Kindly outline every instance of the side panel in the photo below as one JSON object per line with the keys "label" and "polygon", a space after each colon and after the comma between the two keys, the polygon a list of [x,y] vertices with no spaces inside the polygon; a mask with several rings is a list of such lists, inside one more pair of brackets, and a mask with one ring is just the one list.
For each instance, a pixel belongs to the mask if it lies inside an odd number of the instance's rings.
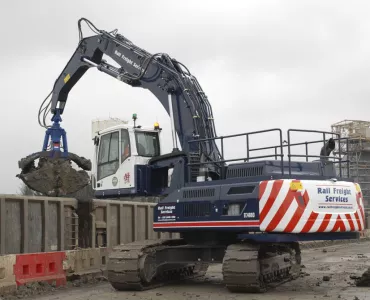
{"label": "side panel", "polygon": [[260,182],[259,193],[260,230],[267,232],[297,233],[338,232],[360,231],[364,229],[365,220],[364,209],[361,190],[359,185],[351,182],[338,181],[338,182],[329,181],[303,180],[272,180]]}
{"label": "side panel", "polygon": [[128,158],[127,158],[121,165],[116,174],[119,179],[120,185],[120,189],[131,189],[136,187],[135,182],[136,182],[135,173],[135,166],[138,165],[146,165],[148,161],[148,158],[145,158],[136,156],[132,156]]}
{"label": "side panel", "polygon": [[229,184],[183,188],[172,193],[158,204],[154,210],[154,222],[153,226],[155,231],[177,231],[181,232],[198,230],[244,232],[252,232],[259,231],[258,200],[258,182],[253,183],[245,183]]}
{"label": "side panel", "polygon": [[107,198],[130,196],[138,194],[145,194],[148,185],[146,176],[145,167],[149,158],[145,158],[136,156],[131,156],[122,163],[119,168],[115,174],[109,177],[105,178],[100,181],[100,187],[95,189],[95,198]]}
{"label": "side panel", "polygon": [[[0,194],[0,255],[39,252],[61,251],[74,249],[77,245],[78,217],[75,212],[77,208],[77,200],[72,198],[32,196],[27,196]],[[1,264],[0,266],[0,275],[1,273]]]}

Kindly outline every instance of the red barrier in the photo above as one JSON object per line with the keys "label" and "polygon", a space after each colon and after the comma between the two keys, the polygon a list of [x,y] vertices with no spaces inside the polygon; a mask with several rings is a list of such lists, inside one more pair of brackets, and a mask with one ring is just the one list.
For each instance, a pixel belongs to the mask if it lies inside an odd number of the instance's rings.
{"label": "red barrier", "polygon": [[45,253],[21,254],[16,256],[16,262],[14,266],[14,273],[16,281],[17,286],[23,285],[30,282],[47,282],[51,284],[55,283],[56,286],[66,285],[66,277],[65,272],[63,268],[63,262],[66,258],[65,252],[47,252]]}

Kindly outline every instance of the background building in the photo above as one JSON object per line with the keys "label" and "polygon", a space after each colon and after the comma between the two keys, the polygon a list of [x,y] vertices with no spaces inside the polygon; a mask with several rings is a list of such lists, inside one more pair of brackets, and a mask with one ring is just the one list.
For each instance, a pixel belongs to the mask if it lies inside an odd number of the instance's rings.
{"label": "background building", "polygon": [[[363,192],[365,208],[370,208],[370,122],[357,120],[344,120],[331,125],[332,132],[340,133],[342,138],[348,138],[346,139],[342,139],[340,143],[341,155],[344,158],[350,160],[349,171],[350,177],[353,177],[356,182],[360,183]],[[337,148],[335,155],[339,155],[339,148]]]}

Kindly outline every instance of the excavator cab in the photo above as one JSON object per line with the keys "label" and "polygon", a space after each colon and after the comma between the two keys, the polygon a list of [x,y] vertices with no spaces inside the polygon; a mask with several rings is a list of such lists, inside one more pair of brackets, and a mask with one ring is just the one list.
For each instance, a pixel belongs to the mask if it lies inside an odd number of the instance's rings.
{"label": "excavator cab", "polygon": [[137,194],[140,183],[137,179],[138,177],[137,173],[142,173],[144,168],[148,163],[148,161],[154,157],[161,155],[160,130],[158,123],[152,128],[144,128],[140,126],[123,124],[116,125],[105,128],[103,122],[97,127],[95,122],[93,126],[94,153],[91,178],[92,186],[95,191],[95,196],[100,198],[116,196],[124,196]]}

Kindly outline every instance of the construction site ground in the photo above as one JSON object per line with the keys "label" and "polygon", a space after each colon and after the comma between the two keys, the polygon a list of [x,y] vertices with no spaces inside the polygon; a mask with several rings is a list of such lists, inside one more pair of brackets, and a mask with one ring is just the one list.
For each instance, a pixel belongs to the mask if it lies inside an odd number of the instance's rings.
{"label": "construction site ground", "polygon": [[[355,283],[357,278],[361,277],[370,266],[370,240],[365,241],[325,247],[306,249],[302,251],[303,257],[303,265],[301,277],[294,281],[282,285],[264,294],[233,294],[227,291],[222,283],[221,265],[212,265],[205,278],[179,283],[175,283],[164,287],[142,292],[117,292],[105,281],[101,281],[94,284],[72,283],[68,287],[61,290],[48,291],[28,297],[27,292],[15,298],[47,300],[103,300],[120,299],[161,300],[210,299],[214,300],[219,299],[225,300],[238,299],[273,299],[277,300],[288,299],[346,299],[357,300],[370,299],[370,287],[358,287]],[[370,280],[370,275],[367,280]]]}

